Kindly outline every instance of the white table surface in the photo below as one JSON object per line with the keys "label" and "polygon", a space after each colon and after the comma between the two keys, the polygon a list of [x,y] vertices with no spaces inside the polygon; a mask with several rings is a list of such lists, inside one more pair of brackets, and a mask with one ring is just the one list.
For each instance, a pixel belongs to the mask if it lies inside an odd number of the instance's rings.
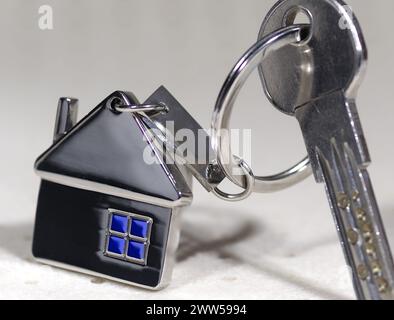
{"label": "white table surface", "polygon": [[[31,242],[39,180],[33,173],[33,161],[50,144],[58,96],[70,95],[80,98],[80,116],[85,114],[113,90],[120,89],[132,90],[142,101],[162,83],[185,105],[204,127],[209,127],[212,109],[223,80],[239,56],[255,41],[261,20],[274,1],[249,0],[243,1],[232,0],[114,1],[45,1],[54,8],[54,31],[40,31],[37,26],[39,1],[3,0],[0,4],[0,38],[2,42],[0,54],[0,146],[0,195],[2,207],[0,214],[0,298],[23,299],[354,299],[354,294],[322,185],[316,185],[312,178],[288,190],[273,194],[257,194],[240,203],[224,203],[195,184],[194,204],[184,212],[182,237],[171,285],[165,290],[152,292],[42,265],[32,261]],[[352,0],[352,4],[363,27],[370,53],[368,73],[359,95],[358,105],[373,161],[370,171],[390,242],[394,247],[393,148],[394,128],[392,124],[394,93],[392,80],[394,43],[389,36],[391,16],[394,8],[392,0],[380,0],[373,3]],[[261,91],[257,76],[253,76],[240,98],[232,122],[233,128],[253,128],[253,168],[256,173],[268,173],[282,169],[301,157],[305,151],[296,120],[281,114],[270,106]]]}

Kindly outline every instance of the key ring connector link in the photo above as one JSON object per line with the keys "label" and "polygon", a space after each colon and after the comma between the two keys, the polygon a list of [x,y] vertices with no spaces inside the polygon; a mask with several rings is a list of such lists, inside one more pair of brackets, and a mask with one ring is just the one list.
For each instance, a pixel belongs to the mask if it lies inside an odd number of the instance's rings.
{"label": "key ring connector link", "polygon": [[117,105],[113,107],[114,110],[121,113],[132,113],[143,112],[152,115],[151,112],[155,113],[164,112],[168,109],[165,105],[159,105],[161,104],[156,105],[150,104],[139,104],[137,105]]}
{"label": "key ring connector link", "polygon": [[226,201],[240,201],[245,199],[249,197],[253,192],[253,190],[255,182],[255,177],[251,169],[247,163],[244,160],[234,156],[237,160],[239,166],[242,170],[244,174],[245,182],[245,190],[240,193],[236,194],[230,194],[222,191],[217,187],[213,188],[212,193],[218,197],[219,198]]}

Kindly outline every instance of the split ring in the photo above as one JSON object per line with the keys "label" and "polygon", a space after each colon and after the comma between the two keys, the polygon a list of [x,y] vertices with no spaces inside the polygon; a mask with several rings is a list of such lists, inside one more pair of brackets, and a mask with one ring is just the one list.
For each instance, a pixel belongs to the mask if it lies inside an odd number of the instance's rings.
{"label": "split ring", "polygon": [[245,179],[245,189],[243,192],[236,194],[229,194],[222,191],[217,187],[215,187],[212,191],[214,195],[223,200],[230,201],[240,201],[245,199],[249,197],[253,191],[255,182],[255,178],[251,169],[244,160],[241,159],[237,157],[234,157],[237,159],[239,167],[243,170]]}

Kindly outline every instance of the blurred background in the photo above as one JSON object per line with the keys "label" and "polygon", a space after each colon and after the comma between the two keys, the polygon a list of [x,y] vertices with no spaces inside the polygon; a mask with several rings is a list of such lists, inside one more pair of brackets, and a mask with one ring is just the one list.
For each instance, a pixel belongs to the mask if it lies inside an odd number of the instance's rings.
{"label": "blurred background", "polygon": [[[79,119],[116,89],[132,91],[142,101],[161,85],[165,85],[205,128],[209,128],[215,100],[228,73],[241,55],[255,42],[262,20],[275,1],[267,0],[149,0],[139,1],[47,0],[43,1],[0,0],[0,146],[0,198],[3,207],[0,214],[0,298],[62,298],[165,299],[170,298],[211,299],[353,299],[353,291],[323,187],[310,178],[297,186],[275,194],[257,194],[240,203],[226,203],[207,193],[195,182],[194,205],[185,211],[180,248],[171,287],[155,293],[37,264],[32,259],[30,249],[39,180],[33,172],[33,161],[51,144],[57,101],[60,96],[72,96],[80,99]],[[359,93],[358,108],[373,160],[370,172],[392,247],[394,247],[394,198],[393,181],[394,95],[392,76],[394,69],[394,42],[389,35],[394,5],[391,0],[381,0],[373,2],[348,0],[362,26],[369,50],[369,63],[367,75]],[[232,128],[252,128],[252,166],[255,174],[268,174],[284,169],[305,155],[305,149],[297,121],[279,112],[270,105],[263,92],[256,71],[241,94],[232,117]],[[53,30],[39,29],[39,7],[48,4],[53,10]]]}

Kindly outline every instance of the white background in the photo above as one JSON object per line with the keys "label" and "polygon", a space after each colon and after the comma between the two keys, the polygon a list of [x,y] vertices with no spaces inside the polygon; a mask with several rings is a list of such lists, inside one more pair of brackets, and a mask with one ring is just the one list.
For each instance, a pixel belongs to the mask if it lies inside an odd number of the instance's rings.
{"label": "white background", "polygon": [[[243,52],[256,40],[261,21],[274,2],[266,0],[229,0],[53,1],[0,0],[0,143],[1,147],[0,170],[0,298],[58,298],[165,299],[169,298],[200,299],[354,299],[352,287],[322,185],[317,185],[312,178],[288,190],[273,194],[257,194],[240,203],[225,203],[208,194],[196,182],[193,206],[185,211],[180,250],[171,285],[163,291],[151,292],[41,265],[33,261],[30,250],[39,179],[33,173],[34,159],[50,145],[58,96],[74,96],[80,98],[80,116],[84,115],[107,95],[117,89],[132,90],[142,101],[163,83],[197,119],[205,127],[209,127],[212,110],[219,90],[228,72]],[[394,42],[391,35],[394,4],[391,0],[365,1],[349,1],[362,25],[369,50],[368,73],[359,94],[358,107],[373,160],[370,171],[390,241],[394,247],[393,146],[394,94],[392,76],[394,69]],[[268,104],[256,75],[250,79],[237,104],[232,123],[233,128],[251,128],[253,136],[253,169],[256,174],[265,174],[282,169],[304,156],[305,150],[296,120],[280,113]],[[44,32],[38,28],[38,7],[44,4],[52,5],[54,12],[54,30]]]}

